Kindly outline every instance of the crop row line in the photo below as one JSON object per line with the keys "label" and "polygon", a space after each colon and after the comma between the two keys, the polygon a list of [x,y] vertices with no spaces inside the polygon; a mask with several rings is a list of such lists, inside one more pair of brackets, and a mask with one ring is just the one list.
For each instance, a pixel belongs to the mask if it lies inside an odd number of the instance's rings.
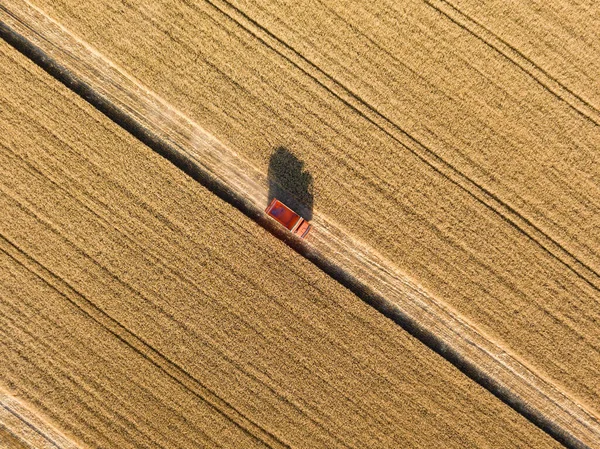
{"label": "crop row line", "polygon": [[[453,364],[463,372],[555,438],[572,448],[583,448],[598,442],[600,425],[588,411],[541,378],[438,301],[421,290],[371,248],[354,239],[317,211],[313,221],[318,229],[310,245],[288,236],[263,214],[261,205],[266,204],[265,176],[244,159],[222,144],[192,121],[59,25],[32,5],[15,0],[10,8],[0,7],[0,36],[137,138],[216,194],[281,239],[325,272]],[[411,150],[436,171],[472,194],[473,186],[456,171],[368,105],[281,41],[229,9],[226,15],[283,57],[345,104]],[[214,0],[215,9],[224,15],[228,3]],[[494,210],[488,203],[496,200],[482,192],[479,201]],[[509,219],[510,209],[502,217],[514,226],[519,226]],[[117,332],[129,332],[114,323]],[[498,209],[509,207],[500,202]]]}

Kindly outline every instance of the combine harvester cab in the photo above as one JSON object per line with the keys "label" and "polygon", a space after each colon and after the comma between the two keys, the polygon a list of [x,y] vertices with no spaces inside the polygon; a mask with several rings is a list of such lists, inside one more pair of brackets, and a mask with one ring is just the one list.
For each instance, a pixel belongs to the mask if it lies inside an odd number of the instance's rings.
{"label": "combine harvester cab", "polygon": [[286,206],[277,199],[273,199],[269,206],[266,208],[265,212],[293,233],[301,238],[305,238],[311,229],[310,223]]}

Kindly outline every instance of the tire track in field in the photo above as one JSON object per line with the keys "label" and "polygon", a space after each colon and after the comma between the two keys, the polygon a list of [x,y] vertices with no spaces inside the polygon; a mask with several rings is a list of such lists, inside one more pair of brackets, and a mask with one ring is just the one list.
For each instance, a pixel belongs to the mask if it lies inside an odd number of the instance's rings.
{"label": "tire track in field", "polygon": [[[231,356],[220,349],[214,340],[210,339],[207,343],[213,350],[219,352],[220,356],[250,377],[255,381],[263,384],[270,392],[279,397],[292,407],[296,409],[333,438],[338,438],[327,429],[325,424],[311,417],[304,404],[300,406],[277,392],[273,386],[266,383],[260,379],[258,373],[252,373],[240,366]],[[193,329],[188,327],[160,305],[143,294],[139,290],[120,279],[107,267],[101,265],[94,261],[97,266],[110,277],[114,279],[132,294],[141,297],[146,302],[153,305],[160,313],[166,316],[180,327],[185,329],[187,335],[196,335]],[[200,293],[205,297],[212,299],[217,304],[219,297],[214,297],[205,289],[193,279],[190,278],[183,273],[174,272],[171,268],[160,259],[160,255],[154,255],[144,254],[144,248],[139,248],[144,257],[150,261],[152,265],[160,266],[172,275],[193,286]],[[78,198],[72,197],[84,208],[90,212],[96,219],[124,236],[127,241],[127,245],[134,247],[138,246],[134,239],[122,229],[118,229],[104,217],[90,207]],[[91,260],[94,260],[80,248],[71,241],[66,238],[59,230],[52,228],[50,222],[36,215],[39,222],[44,222],[58,236],[66,241],[79,252]],[[186,230],[169,221],[167,217],[157,214],[155,210],[150,212],[157,217],[157,219],[169,228],[186,236]],[[42,176],[49,180],[53,185],[57,189],[67,196],[72,196],[69,192],[25,161],[22,161],[27,168],[37,176]],[[243,275],[242,276],[243,280],[250,285],[253,290],[259,291],[261,287],[258,282]],[[248,324],[244,317],[229,309],[229,313],[236,316],[239,321]],[[220,263],[226,265],[226,261],[221,259],[213,254],[212,258],[215,263]],[[133,198],[129,192],[126,193],[128,199],[136,202],[140,199]],[[185,247],[178,247],[182,250],[181,254],[186,255]],[[193,263],[193,260],[186,260],[184,265]],[[190,244],[194,244],[193,237],[188,235],[190,239]],[[273,302],[277,302],[277,297],[270,298]],[[115,210],[110,213],[118,215],[120,213]],[[233,225],[226,222],[224,226],[229,227]],[[315,372],[314,376],[320,378],[319,374]],[[25,211],[34,215],[36,212],[29,211]],[[347,355],[351,356],[350,351],[345,351]],[[168,357],[161,354],[169,363]],[[60,276],[54,275],[55,278],[60,279]],[[314,333],[320,333],[315,328]],[[167,301],[169,298],[160,298]],[[323,339],[328,337],[322,334]],[[83,190],[83,185],[78,187]],[[147,208],[145,204],[141,207]],[[8,148],[7,152],[12,152]],[[301,319],[297,315],[296,319]],[[341,440],[339,444],[344,444]],[[156,238],[164,238],[160,236]],[[23,208],[28,207],[23,205]]]}
{"label": "tire track in field", "polygon": [[[470,377],[555,438],[570,447],[587,447],[598,439],[600,424],[587,410],[533,372],[438,300],[429,296],[371,248],[350,237],[346,231],[317,213],[313,221],[319,231],[313,235],[312,244],[308,245],[289,236],[264,216],[262,206],[266,200],[266,178],[239,155],[223,145],[182,114],[60,26],[31,5],[21,6],[21,10],[16,6],[10,11],[0,9],[0,16],[11,25],[0,24],[0,34],[10,43],[113,120],[185,172],[277,236],[324,271],[445,358]],[[345,92],[334,94],[352,108],[352,98],[344,99]],[[314,75],[299,68],[314,80]]]}
{"label": "tire track in field", "polygon": [[227,0],[204,0],[210,5],[249,34],[296,67],[312,80],[362,117],[374,125],[395,141],[402,145],[438,174],[467,193],[484,206],[497,214],[505,222],[538,245],[547,253],[596,290],[600,292],[600,274],[579,259],[560,243],[492,192],[463,174],[462,172],[432,151],[353,91],[330,75],[288,44]]}
{"label": "tire track in field", "polygon": [[0,430],[4,427],[15,439],[23,443],[29,448],[32,443],[36,449],[44,449],[52,447],[58,449],[82,449],[77,445],[68,439],[51,426],[43,421],[28,407],[21,401],[5,392],[0,387]]}
{"label": "tire track in field", "polygon": [[600,111],[586,100],[574,92],[555,78],[547,71],[506,41],[466,14],[447,0],[422,0],[427,4],[458,26],[481,41],[490,48],[504,57],[529,76],[548,92],[567,104],[581,116],[595,125],[600,127]]}
{"label": "tire track in field", "polygon": [[252,422],[232,406],[203,385],[196,379],[175,363],[170,360],[127,329],[82,295],[65,281],[55,275],[28,255],[4,236],[0,235],[0,249],[19,264],[23,266],[46,284],[56,291],[85,315],[101,326],[143,358],[159,369],[181,386],[239,427],[246,434],[252,438],[270,447],[289,447],[272,435]]}

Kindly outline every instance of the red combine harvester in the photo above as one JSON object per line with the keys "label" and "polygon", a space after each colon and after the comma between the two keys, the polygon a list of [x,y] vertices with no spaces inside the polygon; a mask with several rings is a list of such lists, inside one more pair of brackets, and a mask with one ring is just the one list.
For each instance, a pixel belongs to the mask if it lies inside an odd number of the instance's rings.
{"label": "red combine harvester", "polygon": [[273,218],[293,233],[301,238],[305,238],[308,234],[311,228],[310,223],[286,206],[277,199],[273,199],[272,201],[265,211],[269,216]]}

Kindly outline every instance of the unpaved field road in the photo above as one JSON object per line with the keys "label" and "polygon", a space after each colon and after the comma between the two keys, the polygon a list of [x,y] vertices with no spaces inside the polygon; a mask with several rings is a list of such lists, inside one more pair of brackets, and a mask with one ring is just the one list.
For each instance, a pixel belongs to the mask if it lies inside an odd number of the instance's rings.
{"label": "unpaved field road", "polygon": [[[593,38],[599,8],[554,5],[515,9],[517,17],[495,19],[497,7],[473,7],[470,2],[456,2],[462,13],[447,2],[319,2],[189,2],[155,1],[142,4],[35,0],[35,4],[245,157],[266,173],[272,149],[284,145],[304,161],[314,180],[314,207],[380,253],[544,379],[548,380],[597,418],[600,413],[600,236],[598,148],[600,140],[596,83],[585,81],[593,75],[599,41]],[[531,33],[526,36],[510,22],[520,23],[531,19]],[[575,55],[565,62],[565,53]]]}
{"label": "unpaved field road", "polygon": [[37,410],[31,410],[15,397],[10,394],[5,392],[0,389],[0,446],[4,449],[78,449],[77,445],[70,441],[63,435],[47,423],[41,420],[41,417]]}
{"label": "unpaved field road", "polygon": [[5,43],[0,44],[1,107],[0,212],[0,381],[81,446],[113,448],[176,447],[495,447],[560,447],[554,440],[364,303],[232,207],[223,202],[132,137]]}

